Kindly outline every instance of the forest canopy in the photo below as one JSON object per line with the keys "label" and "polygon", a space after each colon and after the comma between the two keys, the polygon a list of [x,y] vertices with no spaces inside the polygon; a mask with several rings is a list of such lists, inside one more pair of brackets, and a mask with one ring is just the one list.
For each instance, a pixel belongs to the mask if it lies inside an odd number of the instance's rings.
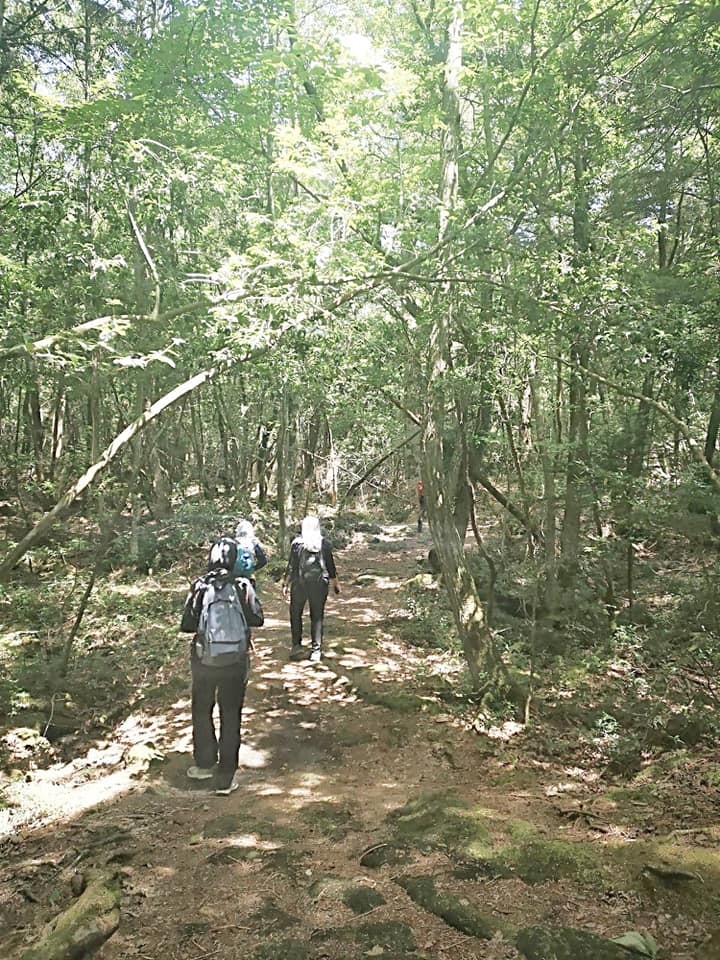
{"label": "forest canopy", "polygon": [[0,575],[6,578],[74,503],[102,527],[130,517],[129,561],[140,561],[142,519],[167,517],[192,489],[275,510],[279,544],[305,504],[371,495],[391,511],[412,505],[415,478],[422,476],[438,565],[470,674],[513,689],[464,547],[478,498],[493,506],[527,543],[537,605],[557,619],[588,589],[609,617],[632,601],[632,565],[638,542],[658,535],[673,515],[702,515],[717,536],[720,483],[715,463],[720,416],[718,321],[717,66],[720,18],[714,2],[486,2],[310,3],[281,0],[198,3],[4,2],[0,8],[0,295],[3,305],[0,451],[7,526]]}

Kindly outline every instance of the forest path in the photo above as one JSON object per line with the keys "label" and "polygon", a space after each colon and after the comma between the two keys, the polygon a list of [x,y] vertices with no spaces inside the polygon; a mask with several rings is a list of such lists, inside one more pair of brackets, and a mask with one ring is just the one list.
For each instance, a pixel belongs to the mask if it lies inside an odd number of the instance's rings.
{"label": "forest path", "polygon": [[[116,767],[89,778],[102,798],[102,780],[122,777],[130,792],[46,824],[4,844],[1,955],[19,957],[41,926],[70,902],[71,875],[109,868],[121,872],[123,888],[120,928],[95,954],[101,960],[210,960],[247,960],[344,960],[364,957],[511,960],[524,956],[501,930],[489,939],[466,935],[415,903],[396,881],[406,871],[451,883],[460,904],[480,903],[484,914],[519,927],[550,921],[556,926],[581,925],[600,932],[657,927],[652,907],[626,892],[602,899],[563,876],[564,860],[555,847],[541,885],[482,871],[463,875],[463,858],[447,854],[492,843],[487,824],[509,836],[577,837],[588,834],[579,823],[559,822],[547,794],[559,774],[464,730],[449,713],[370,702],[381,689],[422,692],[421,678],[431,659],[397,640],[384,625],[403,581],[414,574],[428,543],[405,528],[392,528],[372,542],[358,540],[337,555],[342,596],[329,598],[326,621],[326,659],[320,664],[288,663],[289,631],[279,585],[260,580],[267,624],[255,633],[257,647],[246,705],[239,789],[229,797],[216,797],[184,776],[190,760],[189,702],[186,696],[137,722],[139,740],[150,732],[166,758],[149,768]],[[406,849],[393,861],[394,846],[409,823],[420,828],[420,841],[403,834]],[[667,926],[677,928],[676,917],[667,914]],[[82,792],[81,774],[72,783]],[[695,953],[673,953],[675,960]]]}

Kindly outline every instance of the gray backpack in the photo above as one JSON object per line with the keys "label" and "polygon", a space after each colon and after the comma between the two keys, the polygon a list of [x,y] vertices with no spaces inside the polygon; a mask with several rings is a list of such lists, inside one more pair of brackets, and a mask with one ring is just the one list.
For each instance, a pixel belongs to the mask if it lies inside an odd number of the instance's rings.
{"label": "gray backpack", "polygon": [[216,578],[208,581],[203,597],[196,642],[196,653],[203,664],[210,666],[222,666],[242,662],[248,655],[250,633],[236,584],[231,580],[224,578]]}
{"label": "gray backpack", "polygon": [[304,545],[300,546],[298,561],[298,573],[300,581],[305,584],[319,583],[329,579],[323,555],[322,547],[318,550],[312,550]]}

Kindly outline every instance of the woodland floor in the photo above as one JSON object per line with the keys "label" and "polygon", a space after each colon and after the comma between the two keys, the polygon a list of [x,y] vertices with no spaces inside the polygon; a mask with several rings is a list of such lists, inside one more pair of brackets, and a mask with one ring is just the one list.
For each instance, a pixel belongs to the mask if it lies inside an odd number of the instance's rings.
{"label": "woodland floor", "polygon": [[[120,929],[95,954],[99,959],[328,958],[427,956],[437,958],[497,960],[521,957],[507,931],[529,926],[575,927],[613,938],[634,930],[648,931],[672,960],[720,958],[719,792],[673,781],[615,786],[599,779],[578,758],[579,747],[572,729],[560,732],[557,750],[547,749],[556,732],[552,727],[507,725],[481,735],[449,707],[425,692],[424,678],[437,690],[444,672],[455,668],[441,655],[406,646],[386,626],[402,582],[415,574],[429,543],[406,527],[394,527],[375,538],[358,538],[337,555],[343,594],[328,601],[324,663],[288,663],[288,627],[279,584],[259,578],[267,625],[256,633],[256,652],[246,706],[238,792],[218,798],[185,779],[190,757],[189,683],[171,697],[140,703],[107,740],[90,743],[73,761],[41,768],[15,787],[11,805],[0,811],[0,956],[16,957],[71,900],[70,877],[110,863],[123,877]],[[414,902],[396,880],[403,875],[433,876],[438,888],[497,921],[501,929],[490,940],[468,936]],[[175,692],[187,673],[186,638],[177,637],[176,674],[164,688]],[[346,891],[364,886],[368,913],[355,914]],[[148,765],[131,750],[150,741],[164,756]],[[177,618],[186,585],[179,572],[165,587],[177,597]],[[360,858],[368,851],[397,853],[374,867]]]}

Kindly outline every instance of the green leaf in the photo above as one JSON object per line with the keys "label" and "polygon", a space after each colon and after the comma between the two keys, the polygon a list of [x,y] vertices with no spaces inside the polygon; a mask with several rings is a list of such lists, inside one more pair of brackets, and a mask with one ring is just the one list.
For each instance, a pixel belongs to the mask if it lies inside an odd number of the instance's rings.
{"label": "green leaf", "polygon": [[653,937],[649,934],[636,931],[632,931],[612,940],[630,953],[642,957],[647,957],[653,960],[657,957],[658,946]]}

